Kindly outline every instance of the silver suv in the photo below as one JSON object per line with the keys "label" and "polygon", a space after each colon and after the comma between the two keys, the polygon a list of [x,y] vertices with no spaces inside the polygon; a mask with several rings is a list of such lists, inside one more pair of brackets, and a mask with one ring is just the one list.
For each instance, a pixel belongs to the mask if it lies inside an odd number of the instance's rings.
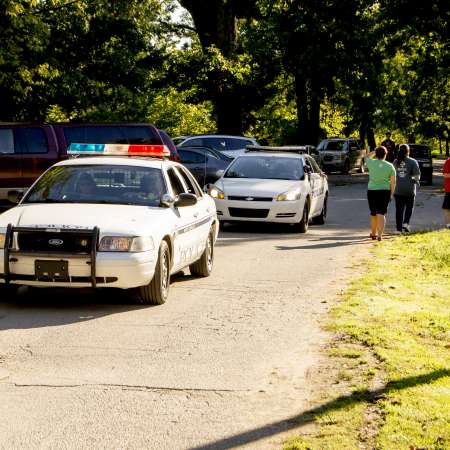
{"label": "silver suv", "polygon": [[354,138],[332,138],[321,141],[317,148],[321,161],[324,172],[339,171],[344,174],[348,174],[352,169],[358,169],[360,173],[364,173],[365,169],[365,159],[367,152],[361,140]]}
{"label": "silver suv", "polygon": [[255,138],[250,137],[223,135],[196,135],[192,136],[180,136],[172,139],[178,147],[210,147],[232,158],[239,156],[245,153],[246,147],[248,145],[259,145]]}

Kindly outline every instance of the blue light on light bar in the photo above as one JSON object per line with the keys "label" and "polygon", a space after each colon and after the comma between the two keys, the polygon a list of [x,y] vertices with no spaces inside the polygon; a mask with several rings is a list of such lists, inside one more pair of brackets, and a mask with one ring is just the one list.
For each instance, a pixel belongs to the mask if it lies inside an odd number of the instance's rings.
{"label": "blue light on light bar", "polygon": [[104,153],[105,148],[105,144],[99,144],[79,143],[71,143],[68,148],[67,151],[68,154],[77,153],[75,154],[92,153],[99,154]]}

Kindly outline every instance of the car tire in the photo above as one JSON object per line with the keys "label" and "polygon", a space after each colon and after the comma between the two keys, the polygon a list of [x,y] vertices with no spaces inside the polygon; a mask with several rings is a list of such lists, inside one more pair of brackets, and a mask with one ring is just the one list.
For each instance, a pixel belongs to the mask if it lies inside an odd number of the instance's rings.
{"label": "car tire", "polygon": [[309,202],[307,201],[306,200],[303,211],[302,218],[296,225],[296,228],[298,232],[302,233],[306,233],[308,229],[309,225],[309,217],[308,219],[309,213]]}
{"label": "car tire", "polygon": [[17,293],[18,287],[17,285],[5,284],[1,283],[3,284],[0,284],[0,298],[5,299],[12,299]]}
{"label": "car tire", "polygon": [[189,266],[190,271],[192,276],[206,277],[210,276],[213,267],[214,257],[214,233],[212,229],[208,236],[204,252],[203,253],[199,260]]}
{"label": "car tire", "polygon": [[345,175],[349,174],[350,170],[350,161],[347,159],[344,163],[344,167],[343,167],[341,172]]}
{"label": "car tire", "polygon": [[170,281],[170,253],[168,245],[166,241],[162,241],[159,250],[158,260],[156,264],[154,276],[148,285],[143,286],[136,289],[135,296],[138,303],[146,304],[159,305],[164,304],[166,301],[168,296]]}
{"label": "car tire", "polygon": [[313,223],[318,225],[322,225],[325,224],[326,217],[327,213],[327,206],[328,198],[328,194],[326,194],[324,201],[322,210],[319,216],[317,216],[313,219]]}

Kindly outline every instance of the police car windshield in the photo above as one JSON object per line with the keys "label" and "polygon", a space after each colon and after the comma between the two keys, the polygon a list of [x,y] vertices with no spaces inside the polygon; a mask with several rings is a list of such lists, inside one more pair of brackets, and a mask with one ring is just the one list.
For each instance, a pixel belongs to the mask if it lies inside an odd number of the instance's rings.
{"label": "police car windshield", "polygon": [[42,176],[24,199],[24,203],[87,203],[120,204],[150,206],[160,206],[160,198],[168,192],[160,169],[120,165],[115,166],[107,165],[78,165],[76,166],[58,166],[51,169]]}
{"label": "police car windshield", "polygon": [[301,180],[303,177],[303,167],[300,159],[275,156],[262,155],[260,156],[243,156],[236,159],[225,173],[224,178],[241,178],[264,179],[295,180]]}

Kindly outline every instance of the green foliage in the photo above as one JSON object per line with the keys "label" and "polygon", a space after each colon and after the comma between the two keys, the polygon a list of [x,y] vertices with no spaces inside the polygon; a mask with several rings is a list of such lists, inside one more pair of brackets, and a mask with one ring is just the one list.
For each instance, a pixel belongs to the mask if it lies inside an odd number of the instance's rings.
{"label": "green foliage", "polygon": [[215,124],[212,118],[212,106],[209,102],[205,102],[197,104],[189,103],[187,92],[179,92],[172,88],[160,91],[149,104],[146,116],[146,120],[154,124],[159,128],[166,130],[170,135],[174,136],[190,134],[198,134],[211,133],[215,132]]}

